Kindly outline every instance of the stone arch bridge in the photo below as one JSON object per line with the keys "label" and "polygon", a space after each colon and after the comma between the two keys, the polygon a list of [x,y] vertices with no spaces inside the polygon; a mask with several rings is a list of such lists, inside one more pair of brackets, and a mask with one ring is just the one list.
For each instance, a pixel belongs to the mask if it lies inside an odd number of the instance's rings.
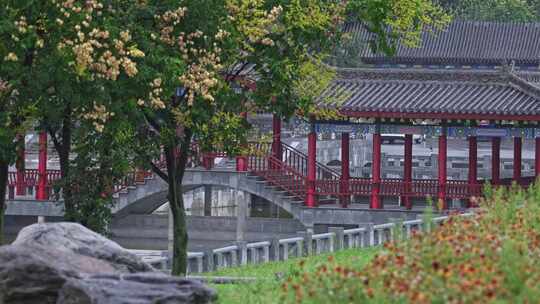
{"label": "stone arch bridge", "polygon": [[[390,209],[376,210],[358,207],[342,208],[338,206],[329,205],[317,208],[307,208],[297,197],[287,194],[287,192],[248,172],[239,172],[231,169],[215,168],[209,170],[202,168],[195,168],[186,170],[183,182],[185,192],[207,185],[229,188],[240,190],[262,198],[282,208],[307,227],[312,227],[317,224],[340,225],[355,225],[367,223],[380,223],[395,219],[414,219],[423,211],[419,210]],[[116,205],[113,212],[116,216],[121,217],[133,214],[149,214],[162,205],[167,202],[167,184],[162,180],[154,176],[150,176],[144,180],[119,192],[115,199]],[[6,215],[47,216],[63,216],[63,202],[26,200],[16,199],[7,201]]]}

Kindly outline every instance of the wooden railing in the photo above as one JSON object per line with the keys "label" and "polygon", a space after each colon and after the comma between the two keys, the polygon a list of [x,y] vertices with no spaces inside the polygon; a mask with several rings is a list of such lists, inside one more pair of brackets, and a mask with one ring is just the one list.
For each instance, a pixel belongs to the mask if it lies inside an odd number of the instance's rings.
{"label": "wooden railing", "polygon": [[[289,166],[296,169],[299,172],[305,176],[307,176],[307,166],[308,162],[307,155],[289,145],[282,143],[283,162]],[[339,180],[341,175],[340,173],[330,168],[319,162],[316,162],[316,179],[319,180]]]}
{"label": "wooden railing", "polygon": [[299,199],[303,200],[306,193],[306,186],[307,178],[295,169],[272,156],[255,156],[248,159],[248,168],[250,172],[265,179],[270,184],[281,188],[291,195]]}
{"label": "wooden railing", "polygon": [[[406,182],[400,179],[383,179],[380,183],[380,196],[399,197],[437,197],[439,190],[438,180],[431,179],[419,180],[414,180],[411,182]],[[365,178],[352,178],[348,181],[340,180],[316,180],[316,190],[318,195],[327,195],[340,197],[353,195],[362,196],[367,196],[371,195],[371,191],[374,184],[371,179]],[[483,183],[471,184],[466,181],[448,180],[445,186],[446,190],[446,197],[452,199],[465,199],[474,196],[482,196]]]}
{"label": "wooden railing", "polygon": [[[250,142],[247,147],[249,152],[247,158],[248,171],[265,179],[269,184],[280,188],[291,196],[301,200],[305,199],[307,188],[308,157],[300,151],[284,143],[281,144],[281,157],[272,154],[272,144],[268,142]],[[374,185],[371,179],[353,177],[348,180],[342,180],[340,173],[316,161],[316,167],[315,194],[322,198],[339,201],[348,200],[352,195],[359,196],[370,196]],[[438,197],[440,186],[438,180],[432,179],[413,180],[409,182],[399,179],[381,179],[379,196],[408,197]],[[468,181],[448,180],[444,187],[446,199],[465,199],[475,196],[481,196],[483,185],[481,181],[475,184],[469,184]],[[113,193],[118,193],[130,187],[143,183],[145,179],[153,177],[153,172],[145,170],[135,170],[126,174],[113,188]],[[202,152],[196,143],[191,146],[188,161],[188,167],[193,168],[201,165],[204,158],[225,157],[232,157],[224,151]],[[36,194],[39,181],[39,172],[35,169],[25,170],[23,184],[24,188],[34,188]],[[52,189],[56,182],[61,178],[59,170],[47,170],[47,192],[52,194]],[[9,194],[13,199],[18,180],[16,172],[9,172],[8,180]],[[519,182],[519,186],[526,187],[534,182],[534,178],[524,177]],[[155,162],[159,168],[166,169],[164,156]],[[498,185],[507,186],[511,185],[511,180],[503,179]]]}

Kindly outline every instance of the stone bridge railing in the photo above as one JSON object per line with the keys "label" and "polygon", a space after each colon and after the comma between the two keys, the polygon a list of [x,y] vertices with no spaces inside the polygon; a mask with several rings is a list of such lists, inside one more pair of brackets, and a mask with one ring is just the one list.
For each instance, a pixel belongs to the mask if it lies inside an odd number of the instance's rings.
{"label": "stone bridge railing", "polygon": [[[188,273],[194,273],[209,272],[225,268],[266,263],[276,261],[285,261],[290,259],[335,252],[341,250],[355,248],[364,248],[378,246],[393,239],[408,239],[416,232],[428,232],[434,227],[442,224],[449,216],[433,217],[430,222],[423,219],[412,220],[396,223],[388,223],[376,225],[367,225],[358,228],[346,229],[339,227],[331,227],[327,233],[315,234],[308,232],[303,232],[297,237],[250,243],[239,243],[226,247],[209,250],[205,252],[188,252]],[[154,265],[163,266],[163,258],[166,254],[165,250],[158,254],[152,254],[155,258]],[[462,216],[472,216],[473,212],[459,215]],[[151,259],[147,260],[152,263]]]}

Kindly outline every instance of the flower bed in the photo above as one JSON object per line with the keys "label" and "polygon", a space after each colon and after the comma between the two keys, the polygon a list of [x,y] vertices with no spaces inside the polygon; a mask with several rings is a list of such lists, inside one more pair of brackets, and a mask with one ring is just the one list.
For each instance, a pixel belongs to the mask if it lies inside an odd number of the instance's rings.
{"label": "flower bed", "polygon": [[440,227],[436,228],[430,233],[418,233],[406,241],[396,240],[388,243],[367,266],[343,266],[331,260],[313,272],[304,272],[290,278],[282,286],[282,301],[288,303],[468,303],[510,302],[521,303],[536,303],[540,298],[540,185],[525,192],[516,189],[509,191],[486,189],[486,199],[480,202],[480,208],[474,216],[452,216]]}

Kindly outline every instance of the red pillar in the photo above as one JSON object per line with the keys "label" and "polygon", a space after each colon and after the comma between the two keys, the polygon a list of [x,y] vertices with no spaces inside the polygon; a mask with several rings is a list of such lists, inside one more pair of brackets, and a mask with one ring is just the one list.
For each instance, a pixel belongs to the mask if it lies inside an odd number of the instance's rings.
{"label": "red pillar", "polygon": [[[247,156],[245,155],[240,155],[236,157],[236,171],[239,172],[243,172],[247,171]],[[243,112],[239,115],[245,120],[247,119],[247,112]]]}
{"label": "red pillar", "polygon": [[[476,136],[472,136],[470,137],[469,138],[469,168],[468,175],[469,193],[471,196],[476,193],[477,178],[478,174],[477,173],[477,160],[478,162],[477,153],[477,138]],[[471,207],[470,205],[469,203],[469,207]]]}
{"label": "red pillar", "polygon": [[17,153],[16,170],[17,168],[16,179],[16,195],[26,195],[25,170],[25,138],[23,134],[18,136],[19,145]]}
{"label": "red pillar", "polygon": [[273,134],[272,151],[272,155],[276,158],[280,160],[282,160],[282,156],[281,137],[281,121],[280,117],[275,114],[273,116]]}
{"label": "red pillar", "polygon": [[308,135],[308,152],[307,175],[308,173],[307,180],[307,189],[305,205],[309,207],[316,207],[317,203],[316,198],[315,184],[316,178],[316,140],[317,136],[315,132],[311,131]]}
{"label": "red pillar", "polygon": [[402,198],[403,205],[408,209],[412,209],[412,200],[410,194],[412,187],[412,162],[413,156],[412,158],[413,144],[413,134],[405,134],[404,157],[404,178],[403,176],[404,184],[404,190],[403,188],[405,194]]}
{"label": "red pillar", "polygon": [[349,153],[350,149],[350,137],[349,133],[342,133],[341,142],[341,182],[340,186],[341,202],[342,207],[347,207],[350,201],[349,187],[350,171],[350,157]]}
{"label": "red pillar", "polygon": [[370,208],[375,209],[383,209],[382,202],[380,195],[381,177],[381,137],[380,132],[375,133],[377,134],[373,134],[373,147],[372,170],[372,184],[370,204]]}
{"label": "red pillar", "polygon": [[38,188],[36,196],[36,200],[48,200],[47,181],[47,133],[42,131],[39,135],[39,156],[38,169],[39,179]]}
{"label": "red pillar", "polygon": [[538,137],[534,140],[536,148],[536,149],[534,161],[534,169],[536,178],[537,180],[540,176],[540,137]]}
{"label": "red pillar", "polygon": [[446,196],[447,171],[447,137],[446,133],[439,136],[438,165],[438,183],[439,187],[438,194],[438,198],[440,205],[438,206],[443,209],[447,209]]}
{"label": "red pillar", "polygon": [[203,153],[203,166],[206,170],[210,170],[213,168],[214,164],[214,157],[209,154]]}
{"label": "red pillar", "polygon": [[237,156],[236,161],[236,168],[237,172],[243,172],[247,171],[247,157],[243,155],[239,156]]}
{"label": "red pillar", "polygon": [[518,137],[514,137],[514,155],[513,178],[516,183],[520,184],[521,178],[521,174],[522,154],[522,138]]}
{"label": "red pillar", "polygon": [[492,185],[496,185],[500,184],[500,156],[501,138],[497,137],[493,137],[495,138],[492,138],[492,165],[491,163],[492,169]]}

